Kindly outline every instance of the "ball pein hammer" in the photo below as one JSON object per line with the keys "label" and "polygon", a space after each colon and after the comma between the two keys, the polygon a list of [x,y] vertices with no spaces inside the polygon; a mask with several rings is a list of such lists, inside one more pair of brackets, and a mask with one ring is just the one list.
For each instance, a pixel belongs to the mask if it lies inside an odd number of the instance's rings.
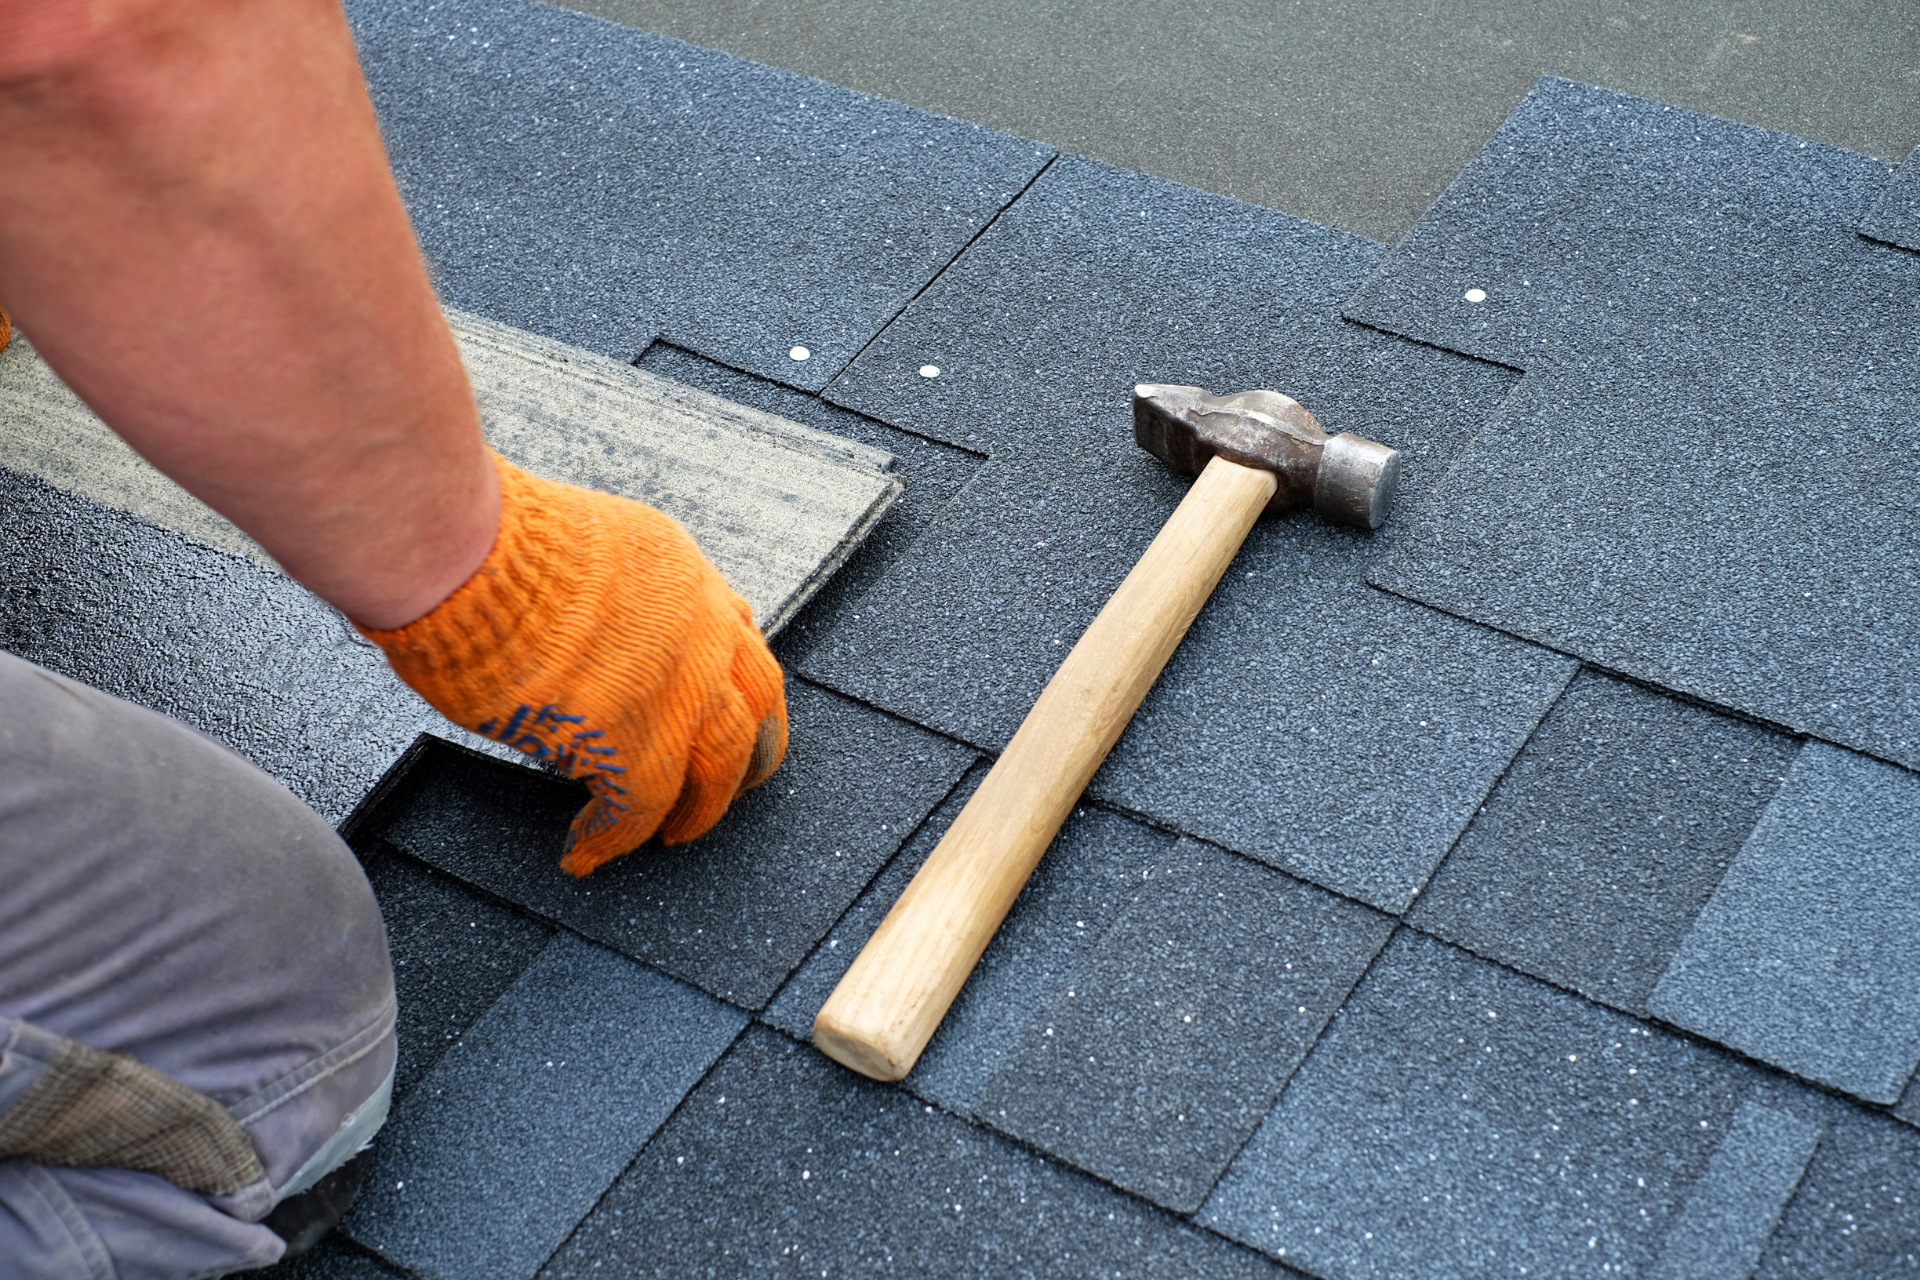
{"label": "ball pein hammer", "polygon": [[1374,530],[1384,521],[1399,478],[1400,453],[1351,433],[1328,436],[1310,412],[1288,396],[1260,389],[1222,398],[1188,386],[1141,384],[1133,392],[1135,442],[1181,474],[1198,474],[1197,481],[1053,676],[997,762],[847,971],[814,1021],[814,1042],[826,1055],[875,1080],[897,1080],[909,1073],[1040,859],[1262,513],[1311,506],[1327,519]]}

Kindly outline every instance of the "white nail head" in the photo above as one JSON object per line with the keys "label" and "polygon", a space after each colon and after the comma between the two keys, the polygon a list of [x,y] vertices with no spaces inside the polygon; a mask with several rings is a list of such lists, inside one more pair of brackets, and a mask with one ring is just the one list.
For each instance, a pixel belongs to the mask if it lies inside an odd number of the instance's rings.
{"label": "white nail head", "polygon": [[1464,299],[1471,303],[1477,303],[1485,301],[1488,295],[1484,289],[1476,287],[1467,290],[1464,295]]}
{"label": "white nail head", "polygon": [[924,365],[919,368],[919,374],[924,378],[936,378],[940,375],[941,371],[939,367],[935,365]]}
{"label": "white nail head", "polygon": [[797,345],[792,347],[788,353],[791,359],[797,362],[809,359],[812,354],[808,347]]}

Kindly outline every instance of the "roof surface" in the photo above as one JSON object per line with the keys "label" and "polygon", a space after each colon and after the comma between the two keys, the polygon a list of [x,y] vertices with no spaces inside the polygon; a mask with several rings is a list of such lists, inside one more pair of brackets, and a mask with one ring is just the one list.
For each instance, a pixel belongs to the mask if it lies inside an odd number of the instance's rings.
{"label": "roof surface", "polygon": [[[1882,1276],[1920,1268],[1920,1040],[1912,923],[1920,909],[1920,740],[1911,642],[1920,582],[1911,518],[1919,260],[1870,218],[1902,197],[1885,163],[1585,85],[1545,79],[1397,248],[708,51],[517,0],[351,6],[402,184],[449,302],[894,452],[909,489],[872,540],[782,636],[794,733],[788,765],[702,842],[628,857],[579,882],[555,870],[573,784],[430,737],[425,709],[382,702],[375,655],[273,571],[17,474],[0,472],[0,644],[202,726],[252,756],[349,829],[389,918],[403,1013],[399,1105],[345,1233],[281,1274],[333,1278],[802,1274],[1322,1276]],[[1401,513],[1370,538],[1299,517],[1263,522],[1060,837],[915,1072],[899,1087],[854,1077],[805,1043],[812,1015],[1066,651],[1180,497],[1181,485],[1127,443],[1129,388],[1141,379],[1278,390],[1409,455]]]}

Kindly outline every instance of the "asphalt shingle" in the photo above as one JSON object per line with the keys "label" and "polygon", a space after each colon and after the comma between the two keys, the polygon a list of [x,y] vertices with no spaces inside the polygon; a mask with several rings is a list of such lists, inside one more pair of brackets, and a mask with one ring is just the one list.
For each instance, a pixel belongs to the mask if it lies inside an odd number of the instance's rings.
{"label": "asphalt shingle", "polygon": [[1391,919],[1218,848],[1185,839],[1151,874],[1116,922],[1041,1012],[975,1103],[976,1114],[991,1124],[1178,1213],[1195,1210],[1275,1100],[1286,1081],[1389,936]]}
{"label": "asphalt shingle", "polygon": [[1653,1280],[1748,1280],[1822,1136],[1822,1125],[1749,1099],[1734,1117],[1730,1130],[1715,1149],[1663,1243],[1657,1265],[1649,1273]]}
{"label": "asphalt shingle", "polygon": [[1753,1162],[1746,1179],[1702,1177],[1756,1083],[1757,1069],[1404,929],[1357,988],[1202,1210],[1200,1221],[1329,1280],[1415,1275],[1527,1274],[1532,1277],[1644,1272],[1655,1263],[1683,1205],[1688,1222],[1739,1213],[1701,1197],[1793,1183],[1793,1146],[1742,1141],[1735,1149]]}
{"label": "asphalt shingle", "polygon": [[378,848],[361,858],[386,923],[398,1005],[398,1057],[393,1097],[399,1102],[538,957],[553,934],[552,928],[469,888],[445,874],[390,849]]}
{"label": "asphalt shingle", "polygon": [[885,450],[895,457],[894,472],[904,480],[907,488],[861,545],[775,639],[775,653],[789,669],[802,662],[821,638],[898,561],[977,472],[983,460],[978,454],[902,431],[807,394],[721,365],[666,343],[655,343],[641,356],[641,367],[721,396],[836,435]]}
{"label": "asphalt shingle", "polygon": [[416,1088],[381,1136],[365,1187],[343,1226],[355,1239],[428,1280],[525,1280],[537,1271],[745,1025],[745,1014],[601,947],[563,932],[554,939],[514,986]]}
{"label": "asphalt shingle", "polygon": [[1909,765],[1920,765],[1920,653],[1907,640],[1920,625],[1920,533],[1908,495],[1920,481],[1911,408],[1920,388],[1920,257],[1858,237],[1853,229],[1886,175],[1872,158],[1550,77],[1543,80],[1347,307],[1350,318],[1532,371],[1372,569],[1375,584],[1673,690]]}
{"label": "asphalt shingle", "polygon": [[1784,777],[1798,747],[1788,737],[1586,670],[1575,679],[1526,745],[1408,915],[1408,921],[1485,956],[1629,1012],[1645,1013],[1646,997]]}
{"label": "asphalt shingle", "polygon": [[1052,156],[1051,148],[701,48],[524,0],[357,0],[347,6],[397,175],[440,291],[455,306],[626,360],[661,334],[730,364],[803,387],[823,386]]}
{"label": "asphalt shingle", "polygon": [[1848,1108],[1837,1112],[1753,1275],[1755,1280],[1881,1280],[1920,1273],[1920,1134],[1884,1118]]}
{"label": "asphalt shingle", "polygon": [[447,748],[423,765],[410,803],[395,813],[382,834],[399,849],[744,1008],[762,1007],[975,758],[969,749],[800,681],[787,689],[791,740],[786,762],[768,783],[736,801],[721,824],[701,839],[669,850],[653,843],[578,880],[558,870],[566,829],[585,792],[577,785],[525,766]]}
{"label": "asphalt shingle", "polygon": [[1911,250],[1920,250],[1920,163],[1920,145],[1887,180],[1859,227],[1861,234]]}
{"label": "asphalt shingle", "polygon": [[[828,398],[901,427],[989,453],[992,460],[846,622],[816,647],[802,669],[843,690],[991,750],[1003,745],[1065,653],[1176,506],[1186,484],[1131,443],[1128,398],[1137,381],[1191,382],[1222,391],[1267,386],[1298,397],[1332,430],[1352,429],[1407,450],[1409,491],[1426,488],[1511,383],[1511,374],[1342,323],[1334,311],[1382,252],[1375,244],[1275,213],[1069,157],[1057,163],[828,389]],[[1100,775],[1091,794],[1388,909],[1403,909],[1572,672],[1568,660],[1364,588],[1365,564],[1396,526],[1371,539],[1300,513],[1260,525]]]}
{"label": "asphalt shingle", "polygon": [[1211,1280],[1274,1275],[1278,1270],[1264,1259],[922,1103],[906,1092],[860,1078],[770,1030],[755,1028],[721,1060],[542,1274],[546,1280],[615,1274],[632,1276],[870,1274],[958,1277],[1207,1277]]}
{"label": "asphalt shingle", "polygon": [[[1069,985],[1077,963],[1091,951],[1151,870],[1166,858],[1176,838],[1105,810],[1083,806],[1070,817],[1036,869],[905,1083],[916,1094],[959,1114],[967,1114],[1001,1061],[1018,1045],[1049,1002]],[[936,812],[846,915],[767,1009],[766,1021],[799,1038],[810,1038],[813,1017],[969,797],[985,769],[977,769]]]}
{"label": "asphalt shingle", "polygon": [[0,470],[0,648],[97,688],[180,719],[251,759],[329,821],[342,821],[417,735],[426,729],[459,733],[393,676],[379,652],[359,639],[339,615],[282,574],[26,475]]}
{"label": "asphalt shingle", "polygon": [[1920,776],[1816,741],[1808,744],[1677,951],[1649,1001],[1655,1015],[1814,1080],[1880,1103],[1896,1103],[1920,1060],[1920,952],[1913,946],[1915,921],[1920,919]]}

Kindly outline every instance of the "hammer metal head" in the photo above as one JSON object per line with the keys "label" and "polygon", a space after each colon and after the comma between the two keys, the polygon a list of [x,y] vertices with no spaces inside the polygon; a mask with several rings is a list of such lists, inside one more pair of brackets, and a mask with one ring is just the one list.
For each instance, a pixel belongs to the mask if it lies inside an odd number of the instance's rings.
{"label": "hammer metal head", "polygon": [[1181,474],[1197,474],[1215,454],[1238,464],[1272,472],[1280,482],[1266,512],[1275,513],[1310,505],[1326,519],[1373,530],[1385,521],[1398,483],[1400,452],[1349,432],[1329,436],[1309,411],[1292,398],[1273,391],[1258,390],[1217,397],[1197,387],[1163,384],[1139,384],[1133,392],[1134,426],[1137,443]]}

